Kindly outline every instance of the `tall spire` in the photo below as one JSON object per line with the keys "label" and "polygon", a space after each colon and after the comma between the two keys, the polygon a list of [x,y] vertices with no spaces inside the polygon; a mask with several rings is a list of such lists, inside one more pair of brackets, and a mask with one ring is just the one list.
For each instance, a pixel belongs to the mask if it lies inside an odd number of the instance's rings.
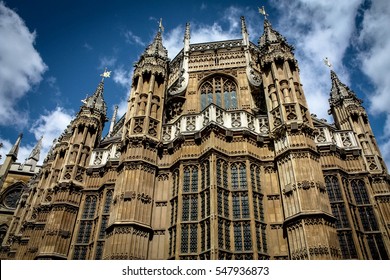
{"label": "tall spire", "polygon": [[284,43],[287,46],[292,50],[292,47],[287,43],[285,38],[278,32],[272,28],[272,26],[270,22],[267,18],[268,15],[265,10],[264,6],[263,5],[260,9],[259,7],[259,12],[263,17],[264,15],[264,31],[260,38],[259,39],[258,43],[260,47],[263,47],[270,44],[280,43]]}
{"label": "tall spire", "polygon": [[97,88],[92,96],[88,97],[82,101],[87,108],[91,108],[95,109],[99,111],[104,115],[106,115],[107,111],[107,107],[103,97],[104,85],[104,79],[110,77],[111,71],[107,71],[107,68],[105,68],[104,72],[100,75],[102,78],[101,82],[98,84]]}
{"label": "tall spire", "polygon": [[116,118],[118,110],[118,106],[116,105],[115,104],[114,111],[111,121],[109,130],[108,137],[112,136],[112,133],[114,129],[115,121],[116,123]]}
{"label": "tall spire", "polygon": [[273,28],[269,20],[265,18],[264,21],[264,31],[258,42],[260,47],[261,47],[268,44],[280,43],[284,43],[288,45],[285,38],[278,32],[275,30]]}
{"label": "tall spire", "polygon": [[15,143],[9,152],[6,156],[4,163],[0,166],[0,191],[6,178],[10,169],[12,164],[16,161],[18,153],[19,148],[23,134],[21,133],[20,133]]}
{"label": "tall spire", "polygon": [[31,167],[32,169],[35,168],[35,167],[38,162],[40,157],[40,153],[42,145],[42,141],[43,137],[42,135],[33,149],[25,163],[25,165],[29,165],[33,166]]}
{"label": "tall spire", "polygon": [[162,42],[162,33],[164,32],[164,28],[162,24],[162,19],[160,19],[159,24],[158,31],[153,41],[146,49],[143,55],[148,57],[153,56],[153,57],[157,56],[161,58],[167,59],[168,57],[168,53]]}
{"label": "tall spire", "polygon": [[245,20],[245,17],[243,16],[241,16],[241,30],[243,38],[244,45],[248,46],[249,44],[249,36]]}
{"label": "tall spire", "polygon": [[330,94],[330,99],[331,103],[334,103],[342,100],[346,98],[352,98],[358,100],[360,104],[362,101],[356,97],[355,93],[349,89],[350,88],[343,83],[342,83],[335,72],[332,69],[330,72],[331,74],[332,86]]}
{"label": "tall spire", "polygon": [[188,52],[189,51],[190,37],[190,23],[187,22],[186,25],[184,40],[184,52]]}
{"label": "tall spire", "polygon": [[182,65],[181,74],[178,78],[176,82],[172,84],[172,85],[168,90],[169,95],[176,95],[184,92],[188,85],[189,77],[188,70],[189,64],[190,42],[190,23],[186,23],[184,38],[183,60]]}
{"label": "tall spire", "polygon": [[17,158],[18,152],[22,137],[23,137],[23,135],[21,132],[18,136],[18,137],[15,143],[7,155],[7,156],[11,156],[15,161]]}

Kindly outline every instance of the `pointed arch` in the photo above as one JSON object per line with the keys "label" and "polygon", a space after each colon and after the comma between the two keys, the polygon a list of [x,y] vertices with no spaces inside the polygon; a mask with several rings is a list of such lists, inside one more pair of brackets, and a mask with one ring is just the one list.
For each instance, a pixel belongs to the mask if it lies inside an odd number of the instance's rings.
{"label": "pointed arch", "polygon": [[11,185],[0,195],[0,199],[1,205],[8,209],[13,210],[15,210],[19,201],[23,191],[26,186],[27,185],[23,182],[19,181]]}
{"label": "pointed arch", "polygon": [[238,109],[238,101],[237,94],[238,90],[237,83],[232,77],[225,75],[213,75],[207,77],[201,81],[200,85],[199,90],[201,101],[201,110],[205,109],[209,104],[214,104],[220,107],[228,110],[231,109]]}

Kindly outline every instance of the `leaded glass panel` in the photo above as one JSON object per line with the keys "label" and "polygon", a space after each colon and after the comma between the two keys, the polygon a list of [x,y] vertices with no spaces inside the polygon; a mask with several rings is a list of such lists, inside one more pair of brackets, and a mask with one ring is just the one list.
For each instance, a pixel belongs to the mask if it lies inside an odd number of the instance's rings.
{"label": "leaded glass panel", "polygon": [[181,253],[188,253],[188,234],[189,236],[188,230],[188,226],[187,224],[183,224],[181,228]]}
{"label": "leaded glass panel", "polygon": [[234,223],[234,236],[235,250],[238,251],[242,251],[242,232],[241,223]]}
{"label": "leaded glass panel", "polygon": [[190,252],[192,253],[196,253],[197,251],[197,239],[198,241],[197,234],[197,224],[191,224],[190,227]]}
{"label": "leaded glass panel", "polygon": [[189,219],[189,207],[190,201],[188,196],[183,196],[182,213],[182,220],[184,221],[188,221]]}
{"label": "leaded glass panel", "polygon": [[251,236],[250,225],[249,223],[245,223],[243,228],[244,234],[244,249],[245,251],[249,251],[252,250],[252,243]]}

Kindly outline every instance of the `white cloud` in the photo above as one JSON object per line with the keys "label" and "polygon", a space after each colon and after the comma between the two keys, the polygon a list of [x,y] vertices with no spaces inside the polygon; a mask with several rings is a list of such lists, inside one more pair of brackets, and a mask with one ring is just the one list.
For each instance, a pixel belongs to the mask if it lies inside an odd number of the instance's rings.
{"label": "white cloud", "polygon": [[126,113],[127,109],[128,101],[127,103],[129,93],[131,88],[132,76],[133,71],[132,67],[131,69],[127,71],[122,65],[118,68],[113,70],[113,78],[114,82],[120,84],[123,88],[124,86],[125,90],[119,104],[118,103],[118,108],[117,121],[121,117]]}
{"label": "white cloud", "polygon": [[127,111],[128,107],[128,103],[127,98],[123,98],[125,99],[122,99],[118,105],[117,122]]}
{"label": "white cloud", "polygon": [[128,71],[123,68],[125,67],[121,66],[113,70],[113,79],[115,83],[119,84],[127,89],[129,89],[131,85],[131,79],[132,69]]}
{"label": "white cloud", "polygon": [[130,44],[137,44],[142,46],[146,45],[145,44],[139,36],[135,35],[132,31],[129,30],[125,32],[124,35],[126,39],[126,42]]}
{"label": "white cloud", "polygon": [[0,125],[8,125],[12,124],[25,125],[27,122],[27,114],[19,112],[16,107],[17,102],[30,90],[32,86],[39,83],[42,79],[42,75],[48,69],[34,46],[36,35],[35,30],[32,34],[26,26],[24,22],[17,13],[5,6],[4,2],[0,2],[0,37],[2,42],[0,46]]}
{"label": "white cloud", "polygon": [[363,0],[338,1],[336,5],[333,1],[311,0],[301,0],[295,1],[281,0],[277,1],[273,0],[271,4],[284,14],[281,18],[277,30],[287,38],[288,42],[296,47],[296,55],[301,72],[301,80],[309,106],[310,111],[322,118],[330,119],[327,113],[329,108],[328,101],[331,84],[329,70],[323,63],[323,58],[328,57],[332,63],[334,68],[343,82],[349,84],[349,77],[344,68],[342,61],[347,49],[356,30],[354,22],[360,5],[362,4]]}
{"label": "white cloud", "polygon": [[74,113],[65,109],[61,107],[56,107],[53,111],[49,111],[39,117],[33,124],[29,131],[34,134],[35,138],[38,140],[43,135],[41,157],[40,161],[42,162],[52,145],[54,139],[58,138],[61,134],[66,128],[72,120]]}
{"label": "white cloud", "polygon": [[117,58],[113,57],[104,56],[99,58],[100,63],[98,67],[98,69],[105,69],[107,67],[112,67],[116,64]]}
{"label": "white cloud", "polygon": [[390,81],[389,77],[390,69],[390,57],[389,53],[390,47],[390,7],[387,0],[377,0],[371,2],[370,8],[364,12],[362,27],[359,33],[358,42],[361,49],[359,57],[363,72],[370,78],[374,85],[374,92],[367,96],[370,102],[369,110],[371,114],[378,116],[384,114],[386,119],[383,131],[383,136],[378,138],[383,155],[388,166],[390,167],[390,89]]}
{"label": "white cloud", "polygon": [[61,92],[57,82],[57,79],[55,77],[51,76],[50,76],[46,79],[45,80],[51,89],[52,90],[52,94],[54,94],[56,96],[60,96],[61,94]]}
{"label": "white cloud", "polygon": [[90,51],[93,50],[93,47],[86,42],[85,42],[83,46],[86,50]]}

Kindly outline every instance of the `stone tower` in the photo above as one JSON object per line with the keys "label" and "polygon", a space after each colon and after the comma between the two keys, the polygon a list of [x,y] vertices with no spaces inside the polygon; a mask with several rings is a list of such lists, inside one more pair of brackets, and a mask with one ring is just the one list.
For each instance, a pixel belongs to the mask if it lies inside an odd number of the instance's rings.
{"label": "stone tower", "polygon": [[[336,128],[340,131],[339,135],[332,136],[336,146],[344,149],[333,148],[332,150],[348,163],[345,167],[352,171],[347,175],[340,170],[336,174],[341,180],[344,188],[334,192],[335,172],[330,176],[325,177],[329,188],[328,193],[331,200],[332,211],[338,219],[338,233],[343,252],[350,257],[355,256],[362,258],[386,259],[389,255],[388,251],[390,247],[389,239],[390,233],[389,225],[390,219],[389,213],[390,205],[389,197],[390,191],[389,175],[372,131],[365,108],[362,105],[362,100],[358,98],[354,92],[341,82],[336,73],[331,69],[331,76],[332,86],[330,94],[330,112],[334,119]],[[325,131],[321,130],[319,137],[324,136]],[[354,150],[352,146],[358,146],[360,150]]]}
{"label": "stone tower", "polygon": [[[149,240],[153,238],[153,231],[151,220],[153,205],[152,203],[155,199],[155,190],[157,170],[158,148],[160,141],[163,118],[164,103],[168,72],[168,60],[167,51],[162,43],[162,30],[160,22],[160,27],[153,41],[146,49],[135,66],[128,108],[125,118],[121,141],[122,145],[118,169],[118,176],[116,180],[111,213],[107,228],[107,237],[104,254],[105,258],[114,259],[144,259],[148,257]],[[114,246],[120,242],[121,246]]]}
{"label": "stone tower", "polygon": [[[82,196],[82,192],[85,186],[86,169],[91,152],[99,143],[106,118],[106,105],[103,98],[104,78],[99,84],[94,94],[84,100],[79,112],[52,148],[44,162],[40,175],[30,181],[30,188],[22,195],[20,215],[26,219],[24,223],[14,220],[12,229],[16,232],[12,241],[20,244],[21,248],[16,254],[16,259],[66,259],[70,249],[70,245]],[[21,231],[24,232],[23,238],[17,233]]]}
{"label": "stone tower", "polygon": [[335,226],[325,188],[325,184],[318,153],[315,143],[315,131],[303,90],[300,82],[298,66],[292,52],[292,48],[278,32],[273,29],[267,18],[264,23],[264,32],[259,41],[260,55],[260,67],[262,74],[263,86],[267,103],[270,129],[275,149],[275,159],[278,170],[285,219],[284,223],[290,246],[290,252],[293,258],[323,259],[333,259],[339,257]]}

